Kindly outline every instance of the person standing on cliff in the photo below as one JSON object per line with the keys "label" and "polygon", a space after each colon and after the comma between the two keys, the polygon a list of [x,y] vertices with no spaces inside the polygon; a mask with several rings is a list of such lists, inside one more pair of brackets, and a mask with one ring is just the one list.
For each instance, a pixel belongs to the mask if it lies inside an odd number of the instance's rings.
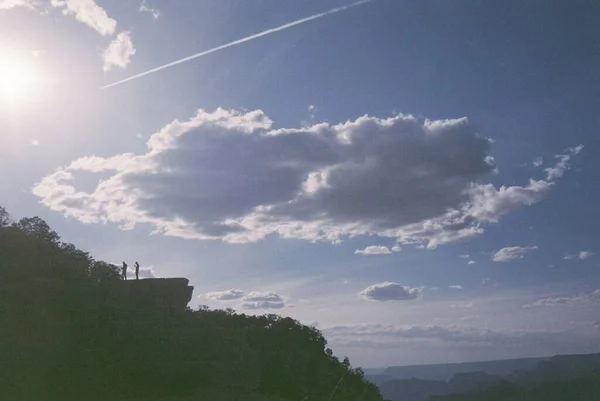
{"label": "person standing on cliff", "polygon": [[135,267],[135,272],[136,280],[139,280],[139,272],[140,266],[138,262],[136,261],[134,265]]}
{"label": "person standing on cliff", "polygon": [[123,262],[122,267],[122,280],[127,280],[126,271],[128,266],[126,262]]}

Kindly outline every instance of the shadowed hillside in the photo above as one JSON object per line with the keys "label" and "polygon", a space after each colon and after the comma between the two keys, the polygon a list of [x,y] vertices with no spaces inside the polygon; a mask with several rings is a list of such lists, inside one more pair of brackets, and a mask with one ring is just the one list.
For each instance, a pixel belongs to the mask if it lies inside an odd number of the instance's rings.
{"label": "shadowed hillside", "polygon": [[26,218],[14,223],[4,209],[0,208],[0,376],[1,399],[14,400],[251,400],[381,400],[378,389],[364,379],[362,369],[351,367],[347,358],[341,361],[334,357],[321,333],[316,328],[304,326],[295,320],[274,315],[254,316],[238,315],[229,310],[190,309],[186,307],[192,292],[185,279],[147,280],[123,282],[116,266],[96,260],[71,244],[67,244],[40,218]]}

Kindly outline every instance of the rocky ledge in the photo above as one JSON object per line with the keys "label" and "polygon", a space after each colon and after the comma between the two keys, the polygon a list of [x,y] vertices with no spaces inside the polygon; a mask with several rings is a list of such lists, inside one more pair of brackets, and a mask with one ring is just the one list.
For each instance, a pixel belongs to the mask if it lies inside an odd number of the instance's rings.
{"label": "rocky ledge", "polygon": [[130,280],[120,281],[112,283],[106,301],[107,305],[114,306],[121,306],[141,308],[148,307],[163,307],[177,309],[185,309],[187,305],[191,300],[194,287],[189,285],[189,280],[185,278],[150,278],[152,279]]}

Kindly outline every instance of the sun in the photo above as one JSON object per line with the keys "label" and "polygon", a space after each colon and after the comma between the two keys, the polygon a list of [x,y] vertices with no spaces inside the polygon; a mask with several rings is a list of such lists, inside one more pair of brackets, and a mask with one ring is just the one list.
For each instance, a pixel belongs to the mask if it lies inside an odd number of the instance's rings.
{"label": "sun", "polygon": [[35,67],[35,64],[31,57],[19,57],[17,54],[4,53],[0,55],[0,99],[5,107],[8,106],[13,107],[24,102],[31,100],[35,95],[41,83],[41,77]]}

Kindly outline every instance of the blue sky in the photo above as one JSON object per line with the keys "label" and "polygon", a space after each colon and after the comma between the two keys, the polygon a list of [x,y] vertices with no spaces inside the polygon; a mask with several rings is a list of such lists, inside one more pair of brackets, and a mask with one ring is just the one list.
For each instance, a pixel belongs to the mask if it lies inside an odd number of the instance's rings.
{"label": "blue sky", "polygon": [[279,313],[319,327],[337,353],[364,367],[447,362],[599,351],[600,255],[597,201],[600,197],[598,92],[600,88],[599,4],[591,1],[555,2],[528,1],[511,3],[372,0],[106,89],[100,88],[163,65],[297,20],[350,4],[340,0],[273,1],[145,1],[88,0],[42,1],[0,0],[0,65],[2,93],[0,108],[0,203],[16,217],[39,215],[64,237],[99,259],[115,262],[139,260],[149,276],[190,278],[195,290],[192,306],[231,307],[243,313]]}

